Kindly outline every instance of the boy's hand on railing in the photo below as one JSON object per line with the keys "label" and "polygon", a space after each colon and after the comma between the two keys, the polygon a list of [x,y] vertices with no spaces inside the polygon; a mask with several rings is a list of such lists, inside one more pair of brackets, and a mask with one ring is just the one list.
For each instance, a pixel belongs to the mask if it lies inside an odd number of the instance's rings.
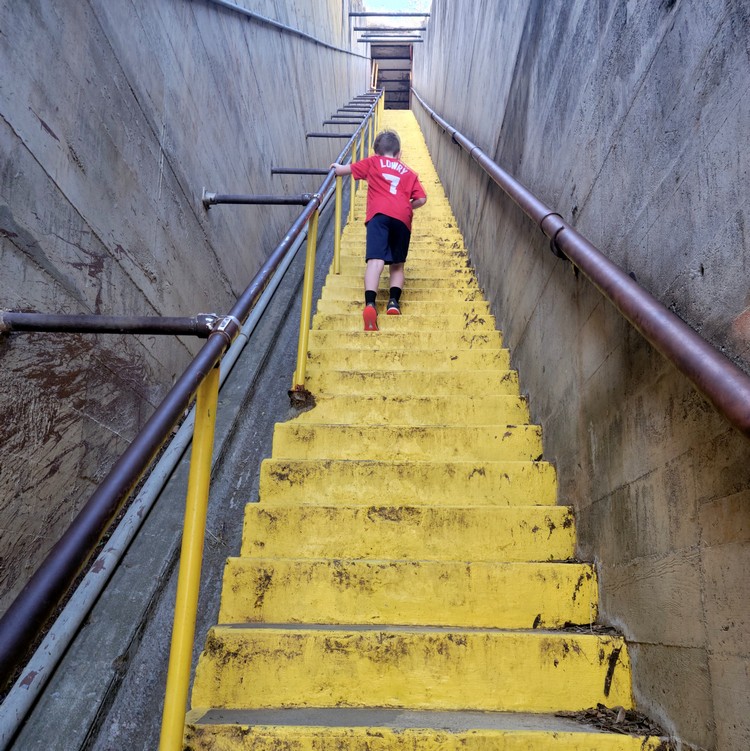
{"label": "boy's hand on railing", "polygon": [[337,163],[330,164],[330,168],[334,170],[337,177],[351,174],[351,165],[344,165]]}

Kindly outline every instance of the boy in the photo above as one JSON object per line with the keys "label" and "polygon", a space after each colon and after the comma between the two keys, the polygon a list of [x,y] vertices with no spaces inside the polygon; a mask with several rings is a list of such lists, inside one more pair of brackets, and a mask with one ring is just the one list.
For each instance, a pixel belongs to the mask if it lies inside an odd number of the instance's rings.
{"label": "boy", "polygon": [[426,203],[427,197],[416,173],[400,161],[401,151],[400,139],[395,132],[386,130],[379,133],[374,142],[374,155],[350,165],[331,164],[337,176],[352,175],[356,180],[365,179],[368,183],[367,205],[365,222],[367,229],[366,243],[365,300],[363,315],[365,331],[378,331],[375,302],[381,273],[385,264],[389,265],[390,281],[390,294],[386,313],[390,315],[400,315],[400,297],[404,281],[404,265],[408,252],[413,211]]}

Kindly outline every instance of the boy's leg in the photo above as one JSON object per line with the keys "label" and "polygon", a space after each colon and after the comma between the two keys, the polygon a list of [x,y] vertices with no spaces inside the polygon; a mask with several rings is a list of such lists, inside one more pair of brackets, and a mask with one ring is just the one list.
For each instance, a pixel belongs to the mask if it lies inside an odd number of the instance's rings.
{"label": "boy's leg", "polygon": [[371,259],[367,261],[364,279],[365,292],[372,291],[377,292],[379,285],[380,277],[385,264],[384,260],[380,259]]}
{"label": "boy's leg", "polygon": [[366,331],[377,331],[377,311],[375,307],[375,302],[381,273],[385,262],[381,259],[369,259],[366,264],[364,281],[365,291],[365,306],[363,313],[364,327]]}
{"label": "boy's leg", "polygon": [[390,287],[395,287],[399,289],[399,291],[403,288],[405,276],[404,271],[404,263],[395,264],[394,263],[389,266],[390,274]]}
{"label": "boy's leg", "polygon": [[404,263],[390,264],[390,279],[389,283],[390,289],[389,300],[386,311],[388,315],[400,315],[401,313],[399,302],[404,282]]}

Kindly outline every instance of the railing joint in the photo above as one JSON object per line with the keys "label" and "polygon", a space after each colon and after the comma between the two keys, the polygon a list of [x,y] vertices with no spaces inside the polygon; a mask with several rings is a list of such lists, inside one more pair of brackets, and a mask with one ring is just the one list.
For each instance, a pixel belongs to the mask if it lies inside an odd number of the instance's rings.
{"label": "railing joint", "polygon": [[232,342],[236,339],[240,332],[242,327],[240,320],[235,315],[227,315],[220,318],[217,316],[211,327],[211,334],[217,333],[223,336],[227,343],[227,346],[231,346]]}

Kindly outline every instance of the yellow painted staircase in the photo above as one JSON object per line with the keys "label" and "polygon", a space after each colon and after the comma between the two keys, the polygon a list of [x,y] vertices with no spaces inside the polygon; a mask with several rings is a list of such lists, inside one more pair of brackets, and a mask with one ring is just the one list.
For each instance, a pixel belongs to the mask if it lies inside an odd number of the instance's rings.
{"label": "yellow painted staircase", "polygon": [[467,751],[561,749],[580,751],[661,749],[661,739],[596,731],[554,713],[604,705],[629,709],[633,704],[628,649],[620,636],[596,634],[597,584],[593,566],[574,561],[575,523],[570,509],[556,504],[555,468],[542,460],[541,428],[529,423],[528,410],[492,316],[468,262],[466,249],[412,113],[388,111],[385,118],[402,136],[404,161],[418,171],[430,200],[416,215],[400,318],[383,314],[387,291],[380,294],[380,332],[364,332],[361,319],[365,189],[357,194],[359,222],[344,231],[341,274],[328,276],[311,330],[307,386],[317,399],[315,408],[275,427],[272,457],[261,464],[260,502],[247,505],[242,551],[226,565],[219,624],[210,632],[196,672],[185,736],[185,749],[309,751]]}

